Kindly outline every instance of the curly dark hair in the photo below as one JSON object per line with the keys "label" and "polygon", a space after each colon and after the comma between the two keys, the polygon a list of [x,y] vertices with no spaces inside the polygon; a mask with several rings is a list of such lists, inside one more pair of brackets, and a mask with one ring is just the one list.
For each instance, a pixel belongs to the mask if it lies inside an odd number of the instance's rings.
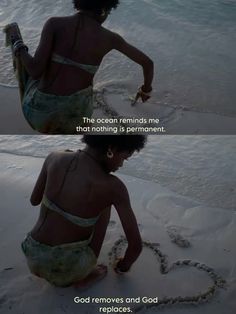
{"label": "curly dark hair", "polygon": [[126,151],[130,152],[139,151],[145,146],[147,138],[145,135],[84,135],[81,141],[85,143],[89,146],[104,153],[105,152],[107,151],[109,147],[115,148],[119,151]]}
{"label": "curly dark hair", "polygon": [[101,15],[103,11],[103,10],[108,11],[109,11],[112,9],[116,9],[119,4],[119,0],[73,0],[74,8],[78,10],[86,10],[91,11],[97,14]]}

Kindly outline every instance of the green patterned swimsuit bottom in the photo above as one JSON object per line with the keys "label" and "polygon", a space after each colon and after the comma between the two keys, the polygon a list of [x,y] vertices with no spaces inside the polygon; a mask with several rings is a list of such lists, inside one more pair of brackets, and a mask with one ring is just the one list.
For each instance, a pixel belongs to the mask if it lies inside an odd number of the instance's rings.
{"label": "green patterned swimsuit bottom", "polygon": [[[56,286],[66,287],[83,279],[93,270],[97,262],[97,257],[89,245],[93,236],[93,232],[89,238],[89,239],[77,242],[67,243],[54,246],[50,246],[36,241],[29,233],[21,245],[24,254],[27,260],[27,263],[31,272],[36,275],[45,279],[50,283]],[[51,201],[44,195],[42,202],[42,205],[46,206],[49,210],[55,211],[66,219],[77,225],[82,227],[95,226],[96,223],[100,216],[89,218],[82,218],[68,213]]]}
{"label": "green patterned swimsuit bottom", "polygon": [[88,240],[54,246],[49,246],[36,241],[28,234],[21,246],[27,260],[28,267],[33,274],[43,278],[53,285],[64,287],[69,286],[85,278],[93,269],[96,265],[97,259],[93,251],[89,246],[90,239]]}
{"label": "green patterned swimsuit bottom", "polygon": [[93,111],[93,90],[92,86],[77,92],[68,96],[62,96],[44,93],[38,90],[38,81],[35,81],[29,78],[23,98],[22,103],[22,107],[24,115],[27,121],[33,129],[45,134],[76,134],[76,127],[79,126],[84,125],[83,119],[84,117],[91,118]]}
{"label": "green patterned swimsuit bottom", "polygon": [[[42,133],[51,134],[77,134],[76,127],[85,125],[83,119],[84,117],[91,118],[93,111],[93,88],[91,86],[67,96],[64,96],[49,94],[42,92],[37,89],[38,81],[32,80],[30,77],[26,83],[22,103],[22,108],[26,119],[32,128]],[[54,53],[53,52],[51,60],[54,62],[79,68],[93,75],[97,72],[98,66],[79,63]]]}

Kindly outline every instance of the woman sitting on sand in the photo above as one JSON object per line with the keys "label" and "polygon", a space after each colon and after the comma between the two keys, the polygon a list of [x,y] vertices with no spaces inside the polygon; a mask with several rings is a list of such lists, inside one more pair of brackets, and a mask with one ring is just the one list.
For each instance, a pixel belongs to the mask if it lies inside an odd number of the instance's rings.
{"label": "woman sitting on sand", "polygon": [[30,78],[19,73],[17,78],[24,79],[22,106],[25,117],[32,127],[42,133],[52,133],[71,134],[76,133],[76,126],[83,125],[83,117],[91,117],[93,110],[93,79],[105,55],[115,48],[143,67],[144,83],[139,89],[136,98],[141,97],[143,102],[150,98],[151,86],[153,78],[153,63],[149,57],[128,43],[119,35],[101,26],[111,11],[118,6],[120,0],[73,0],[74,6],[78,12],[71,16],[50,18],[44,25],[39,45],[33,58],[28,52],[28,48],[21,39],[16,23],[8,25],[5,30],[11,41],[14,54],[23,65]]}
{"label": "woman sitting on sand", "polygon": [[67,286],[75,284],[78,286],[83,287],[105,276],[108,268],[104,265],[96,265],[110,217],[111,206],[114,205],[122,224],[128,242],[128,246],[123,259],[118,260],[114,268],[117,273],[126,273],[138,257],[142,248],[141,240],[135,216],[131,208],[128,192],[124,184],[120,179],[109,173],[116,171],[135,151],[139,151],[144,147],[146,139],[144,135],[109,135],[105,136],[99,135],[84,135],[83,142],[87,144],[85,148],[76,152],[55,152],[50,154],[45,161],[31,196],[31,203],[35,206],[41,204],[41,210],[37,223],[22,244],[23,251],[27,259],[28,265],[32,273],[45,279],[52,284],[58,286]]}

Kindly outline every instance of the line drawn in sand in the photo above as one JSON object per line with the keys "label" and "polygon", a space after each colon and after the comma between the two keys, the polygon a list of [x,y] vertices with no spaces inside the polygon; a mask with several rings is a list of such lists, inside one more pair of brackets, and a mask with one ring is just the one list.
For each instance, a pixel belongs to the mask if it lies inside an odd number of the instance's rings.
{"label": "line drawn in sand", "polygon": [[[208,302],[215,294],[220,287],[221,289],[226,288],[226,282],[221,276],[217,274],[215,270],[207,265],[190,259],[182,260],[178,260],[170,265],[168,263],[168,257],[161,250],[158,243],[152,243],[148,241],[143,241],[143,246],[151,250],[158,261],[160,265],[160,273],[164,275],[170,273],[171,271],[180,267],[191,267],[204,272],[210,277],[213,283],[204,291],[192,296],[188,296],[166,297],[159,299],[159,303],[147,304],[141,304],[131,309],[135,313],[136,313],[153,308],[157,309],[166,306],[176,305],[181,304],[198,305],[202,303]],[[109,255],[109,263],[111,267],[117,258],[121,258],[121,253],[124,248],[127,244],[125,237],[121,236],[114,244],[108,255]]]}

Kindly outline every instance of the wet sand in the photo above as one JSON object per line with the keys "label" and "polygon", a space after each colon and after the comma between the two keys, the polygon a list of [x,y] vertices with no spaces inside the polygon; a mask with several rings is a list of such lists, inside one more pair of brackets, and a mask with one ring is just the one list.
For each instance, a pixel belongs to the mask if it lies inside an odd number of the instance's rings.
{"label": "wet sand", "polygon": [[[159,127],[164,127],[166,132],[162,133],[158,132],[155,134],[187,134],[185,135],[198,134],[236,134],[236,118],[233,118],[210,113],[202,113],[184,110],[182,109],[176,109],[160,104],[153,104],[151,101],[144,104],[139,102],[133,108],[130,104],[130,101],[124,100],[118,95],[113,95],[105,98],[104,101],[95,102],[94,106],[95,106],[93,117],[112,117],[114,114],[122,117],[151,118],[156,117],[160,120]],[[31,129],[31,128],[25,120],[22,112],[17,88],[9,88],[0,86],[0,97],[1,101],[0,114],[0,134],[40,134]]]}

